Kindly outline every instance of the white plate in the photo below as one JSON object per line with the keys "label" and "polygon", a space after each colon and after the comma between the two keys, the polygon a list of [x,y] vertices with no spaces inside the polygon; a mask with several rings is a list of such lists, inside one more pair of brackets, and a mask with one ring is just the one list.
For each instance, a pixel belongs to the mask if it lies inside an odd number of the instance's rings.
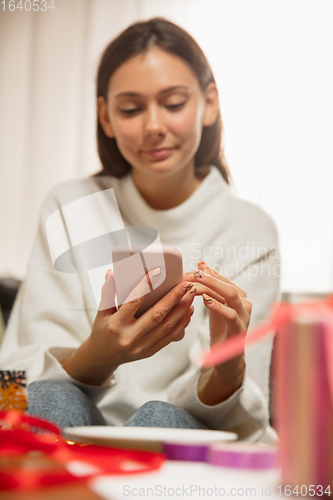
{"label": "white plate", "polygon": [[67,427],[63,431],[67,438],[74,440],[119,447],[160,450],[164,443],[193,444],[205,444],[222,441],[233,441],[237,439],[237,434],[224,431],[217,431],[201,429],[186,429],[164,428],[145,427],[101,426],[85,426],[81,427]]}

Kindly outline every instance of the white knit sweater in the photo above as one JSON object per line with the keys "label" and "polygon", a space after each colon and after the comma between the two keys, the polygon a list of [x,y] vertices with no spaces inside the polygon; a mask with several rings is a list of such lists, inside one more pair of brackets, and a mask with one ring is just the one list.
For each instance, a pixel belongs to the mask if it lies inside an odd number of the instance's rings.
{"label": "white knit sweater", "polygon": [[118,179],[108,176],[68,182],[53,190],[42,207],[39,228],[25,279],[19,291],[0,352],[0,368],[26,370],[29,383],[37,379],[57,379],[70,381],[83,389],[96,402],[109,424],[122,425],[136,409],[146,402],[152,400],[168,401],[183,408],[213,429],[235,430],[241,439],[260,440],[268,424],[269,376],[272,342],[270,338],[246,350],[246,372],[243,384],[227,401],[212,407],[202,404],[197,396],[197,387],[200,371],[191,362],[192,355],[209,346],[209,325],[207,311],[200,296],[194,299],[195,313],[182,341],[172,343],[150,358],[121,365],[105,384],[99,387],[87,385],[72,379],[62,367],[60,363],[89,336],[96,313],[96,307],[87,273],[75,274],[62,273],[53,269],[46,237],[45,224],[48,216],[60,207],[72,201],[104,189],[113,187],[125,226],[146,225],[158,230],[162,244],[176,245],[183,254],[184,273],[197,268],[198,261],[203,260],[244,289],[253,306],[250,328],[266,319],[279,294],[279,266],[277,229],[271,217],[256,205],[233,194],[217,168],[212,166],[209,173],[195,192],[181,205],[169,210],[155,210],[148,206],[134,185],[131,175]]}

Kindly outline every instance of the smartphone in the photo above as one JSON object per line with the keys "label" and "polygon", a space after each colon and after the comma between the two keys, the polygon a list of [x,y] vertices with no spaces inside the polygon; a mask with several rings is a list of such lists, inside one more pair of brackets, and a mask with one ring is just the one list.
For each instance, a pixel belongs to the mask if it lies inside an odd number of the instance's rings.
{"label": "smartphone", "polygon": [[181,251],[176,247],[169,245],[159,245],[151,245],[146,248],[129,248],[125,246],[118,246],[113,249],[112,254],[113,269],[115,282],[116,296],[117,304],[119,308],[125,301],[132,291],[144,277],[147,272],[159,267],[161,271],[158,278],[151,283],[146,279],[142,287],[142,291],[141,295],[146,295],[145,299],[135,315],[137,319],[162,298],[173,288],[183,280],[183,267]]}

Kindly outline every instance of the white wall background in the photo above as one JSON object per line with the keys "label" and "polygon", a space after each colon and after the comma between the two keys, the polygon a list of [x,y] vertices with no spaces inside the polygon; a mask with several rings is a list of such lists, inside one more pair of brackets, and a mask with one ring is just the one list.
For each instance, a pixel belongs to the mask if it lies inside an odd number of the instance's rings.
{"label": "white wall background", "polygon": [[282,0],[276,2],[263,0],[178,0],[54,0],[55,10],[44,12],[9,11],[6,0],[6,12],[0,3],[0,275],[10,274],[19,278],[24,276],[37,225],[39,208],[48,191],[56,184],[74,178],[89,175],[100,168],[95,139],[95,73],[101,51],[114,36],[134,21],[160,15],[178,23],[194,36],[208,57],[217,81],[226,135],[226,156],[240,195],[259,204],[274,217],[279,229],[284,269],[282,288],[289,291],[333,291],[333,198],[332,194],[333,168],[333,32],[332,28],[333,2],[329,0],[310,1]]}

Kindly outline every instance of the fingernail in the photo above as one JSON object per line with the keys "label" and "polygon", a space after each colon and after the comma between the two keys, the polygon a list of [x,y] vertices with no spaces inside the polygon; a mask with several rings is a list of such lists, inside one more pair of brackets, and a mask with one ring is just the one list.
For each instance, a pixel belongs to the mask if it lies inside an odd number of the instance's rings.
{"label": "fingernail", "polygon": [[149,274],[151,278],[155,278],[159,276],[161,274],[161,270],[159,267],[149,272]]}
{"label": "fingernail", "polygon": [[182,290],[183,295],[185,295],[192,287],[193,289],[194,284],[193,283],[189,283],[185,285]]}
{"label": "fingernail", "polygon": [[110,269],[106,272],[105,279],[106,281],[108,274],[113,270]]}
{"label": "fingernail", "polygon": [[213,301],[207,294],[203,293],[203,298],[205,302],[213,303]]}
{"label": "fingernail", "polygon": [[198,270],[194,272],[194,276],[197,278],[204,278],[204,277],[201,271]]}
{"label": "fingernail", "polygon": [[194,310],[193,310],[190,315],[190,317],[194,314]]}
{"label": "fingernail", "polygon": [[201,261],[199,263],[198,261],[198,266],[206,266],[204,267],[208,268],[208,265],[205,263],[207,262]]}

